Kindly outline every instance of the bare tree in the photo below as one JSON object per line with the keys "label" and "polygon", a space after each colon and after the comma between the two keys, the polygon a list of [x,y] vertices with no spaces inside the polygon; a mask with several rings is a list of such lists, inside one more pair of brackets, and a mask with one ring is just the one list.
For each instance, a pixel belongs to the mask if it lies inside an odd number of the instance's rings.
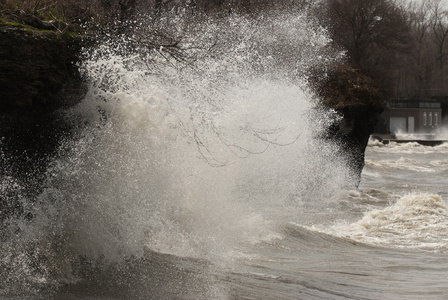
{"label": "bare tree", "polygon": [[347,51],[349,63],[359,67],[378,80],[383,89],[390,93],[390,86],[391,78],[394,74],[392,66],[394,65],[396,55],[407,50],[408,33],[404,16],[399,7],[393,2],[389,0],[327,0],[326,11],[325,15],[329,29],[335,42]]}
{"label": "bare tree", "polygon": [[331,31],[337,42],[341,44],[348,51],[353,62],[361,67],[366,59],[366,53],[369,47],[375,45],[384,48],[393,47],[397,42],[401,41],[400,34],[404,30],[399,20],[399,15],[391,4],[384,0],[329,0],[329,14],[331,25]]}
{"label": "bare tree", "polygon": [[436,0],[431,2],[431,8],[433,15],[432,26],[434,43],[436,44],[437,50],[436,59],[439,71],[439,76],[440,80],[438,89],[445,90],[445,74],[446,55],[448,54],[445,48],[447,47],[448,39],[448,11],[444,10],[440,0]]}
{"label": "bare tree", "polygon": [[432,0],[425,0],[421,2],[412,2],[407,4],[402,8],[405,14],[406,22],[409,34],[409,51],[405,53],[400,53],[399,58],[398,73],[395,84],[395,98],[422,97],[428,96],[425,91],[430,89],[432,79],[434,75],[433,51],[432,38],[432,26],[433,20],[430,8]]}

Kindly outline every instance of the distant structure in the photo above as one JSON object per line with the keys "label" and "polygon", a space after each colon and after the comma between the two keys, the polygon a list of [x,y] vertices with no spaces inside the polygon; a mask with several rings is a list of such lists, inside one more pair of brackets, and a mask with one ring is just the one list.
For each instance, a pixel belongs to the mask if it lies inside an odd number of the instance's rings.
{"label": "distant structure", "polygon": [[442,124],[442,112],[441,103],[436,100],[429,99],[427,100],[391,100],[386,102],[385,109],[380,118],[376,132],[380,133],[393,135],[397,133],[418,134],[430,134],[435,132]]}

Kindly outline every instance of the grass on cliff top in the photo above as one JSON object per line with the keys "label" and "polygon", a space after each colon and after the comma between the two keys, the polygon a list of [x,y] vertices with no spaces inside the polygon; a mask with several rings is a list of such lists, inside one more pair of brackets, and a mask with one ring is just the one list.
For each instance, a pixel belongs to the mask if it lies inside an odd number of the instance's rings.
{"label": "grass on cliff top", "polygon": [[97,1],[95,0],[66,0],[62,1],[54,0],[38,0],[34,1],[24,0],[0,0],[0,26],[18,27],[30,31],[42,33],[52,33],[65,38],[77,38],[81,37],[81,33],[79,29],[80,19],[85,13],[85,8],[81,8],[89,1]]}
{"label": "grass on cliff top", "polygon": [[24,24],[17,22],[8,21],[1,17],[0,18],[0,25],[14,27],[18,27],[29,30],[33,30],[41,32],[49,32],[47,33],[53,32],[54,34],[54,31],[50,30],[37,28],[29,25]]}
{"label": "grass on cliff top", "polygon": [[69,31],[65,30],[60,32],[55,30],[43,29],[31,26],[32,25],[23,24],[21,23],[8,21],[0,17],[0,26],[6,26],[13,27],[22,28],[28,31],[41,33],[42,34],[53,34],[61,37],[65,39],[71,39],[82,38],[82,35],[73,31]]}

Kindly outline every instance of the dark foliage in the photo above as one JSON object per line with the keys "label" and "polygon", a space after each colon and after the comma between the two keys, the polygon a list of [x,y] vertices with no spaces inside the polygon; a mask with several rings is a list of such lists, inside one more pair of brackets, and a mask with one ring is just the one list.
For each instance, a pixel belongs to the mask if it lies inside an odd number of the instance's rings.
{"label": "dark foliage", "polygon": [[376,109],[381,109],[382,107],[381,94],[375,82],[372,78],[365,75],[358,69],[356,69],[345,64],[338,64],[324,74],[320,73],[310,78],[310,84],[323,104],[338,111],[342,111],[350,107],[357,106],[369,106]]}

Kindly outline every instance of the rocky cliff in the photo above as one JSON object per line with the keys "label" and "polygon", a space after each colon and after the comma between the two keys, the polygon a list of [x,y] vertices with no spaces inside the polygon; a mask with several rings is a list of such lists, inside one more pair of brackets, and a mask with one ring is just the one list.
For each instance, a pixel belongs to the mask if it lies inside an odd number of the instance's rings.
{"label": "rocky cliff", "polygon": [[311,86],[315,91],[319,98],[319,102],[325,107],[335,110],[341,117],[335,120],[325,134],[325,138],[335,141],[340,147],[340,155],[346,158],[348,164],[352,169],[357,181],[355,186],[358,187],[364,165],[365,149],[383,110],[380,92],[373,79],[365,75],[359,70],[344,64],[335,66],[323,75],[315,76],[311,78]]}
{"label": "rocky cliff", "polygon": [[[10,23],[0,20],[0,150],[0,177],[4,180],[9,176],[13,176],[21,181],[18,185],[31,187],[28,193],[33,193],[34,182],[40,182],[39,178],[44,172],[48,161],[56,150],[60,139],[67,131],[67,127],[63,120],[58,115],[57,110],[72,105],[81,99],[83,90],[81,77],[75,65],[80,48],[82,43],[80,37],[74,34],[36,28],[22,24]],[[7,206],[16,206],[11,203],[1,203],[5,197],[0,194],[0,208]]]}
{"label": "rocky cliff", "polygon": [[70,96],[77,91],[80,81],[80,77],[75,65],[80,45],[78,35],[67,33],[60,33],[48,30],[41,30],[27,26],[15,26],[0,23],[0,109],[9,113],[40,110],[44,111],[53,110],[64,105],[71,105],[70,101],[75,101],[75,97],[62,97],[62,93]]}

